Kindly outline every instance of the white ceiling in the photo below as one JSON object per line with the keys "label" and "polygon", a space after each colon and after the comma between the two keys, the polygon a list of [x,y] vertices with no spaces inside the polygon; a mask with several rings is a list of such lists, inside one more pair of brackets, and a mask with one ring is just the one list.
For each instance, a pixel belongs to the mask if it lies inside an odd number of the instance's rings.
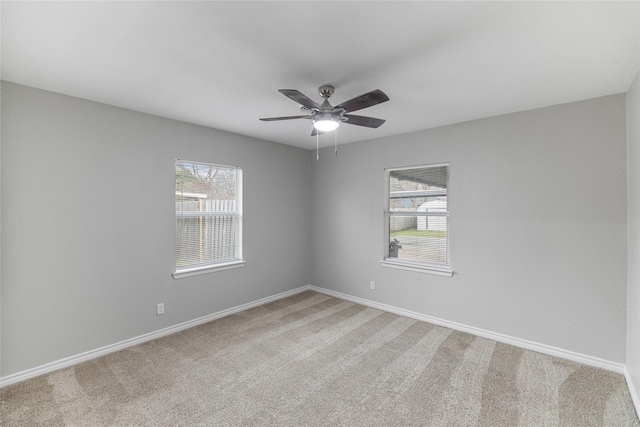
{"label": "white ceiling", "polygon": [[[294,146],[316,148],[309,120],[262,122],[259,117],[301,115],[295,102],[278,93],[277,89],[296,89],[319,102],[318,85],[333,84],[337,90],[331,101],[333,105],[374,89],[382,89],[391,100],[356,113],[388,120],[378,130],[343,124],[338,131],[339,143],[353,142],[627,91],[640,67],[640,2],[412,2],[382,1],[296,2],[292,1],[178,2],[1,2],[2,47],[1,75],[4,80]],[[320,136],[321,147],[334,144],[332,135]]]}

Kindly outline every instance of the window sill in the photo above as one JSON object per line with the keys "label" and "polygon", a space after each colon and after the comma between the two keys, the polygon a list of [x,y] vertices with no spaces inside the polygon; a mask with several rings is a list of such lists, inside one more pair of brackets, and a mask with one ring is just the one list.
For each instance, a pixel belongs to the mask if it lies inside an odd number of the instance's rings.
{"label": "window sill", "polygon": [[216,272],[231,269],[237,268],[244,267],[247,261],[242,260],[240,261],[236,261],[208,266],[199,267],[188,269],[180,270],[172,273],[173,278],[177,279]]}
{"label": "window sill", "polygon": [[450,269],[445,267],[440,267],[401,262],[399,261],[393,261],[389,259],[384,260],[380,261],[380,265],[384,267],[393,268],[404,270],[449,277],[453,276],[454,272]]}

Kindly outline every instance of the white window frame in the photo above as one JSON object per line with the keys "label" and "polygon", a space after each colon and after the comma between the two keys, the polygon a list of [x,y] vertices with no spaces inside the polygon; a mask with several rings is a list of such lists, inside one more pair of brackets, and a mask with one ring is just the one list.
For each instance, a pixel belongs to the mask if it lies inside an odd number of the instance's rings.
{"label": "white window frame", "polygon": [[[450,252],[451,219],[450,198],[450,178],[447,184],[447,211],[442,213],[426,213],[412,212],[410,216],[444,216],[448,217],[446,235],[446,263],[442,263],[407,260],[389,257],[390,235],[390,219],[393,215],[390,211],[390,177],[392,172],[404,170],[427,168],[432,168],[446,166],[450,177],[451,169],[449,163],[432,164],[390,168],[385,169],[385,197],[384,220],[383,243],[383,258],[380,262],[380,266],[399,269],[442,276],[451,277],[454,273],[451,267]],[[412,192],[411,196],[422,195],[427,195],[431,190]]]}
{"label": "white window frame", "polygon": [[[236,173],[235,204],[235,210],[234,214],[238,217],[238,238],[239,243],[238,254],[238,258],[228,261],[207,263],[208,264],[191,267],[179,268],[176,261],[175,270],[172,274],[173,278],[177,279],[242,267],[247,263],[243,257],[243,172],[241,167],[195,161],[176,159],[174,165],[174,170],[179,162],[188,164],[212,166],[222,168],[231,169],[235,169]],[[210,214],[206,214],[201,216],[215,216],[215,213]],[[178,214],[176,211],[176,228],[178,220]],[[176,249],[178,243],[176,239],[175,246]],[[175,195],[178,196],[178,190]]]}

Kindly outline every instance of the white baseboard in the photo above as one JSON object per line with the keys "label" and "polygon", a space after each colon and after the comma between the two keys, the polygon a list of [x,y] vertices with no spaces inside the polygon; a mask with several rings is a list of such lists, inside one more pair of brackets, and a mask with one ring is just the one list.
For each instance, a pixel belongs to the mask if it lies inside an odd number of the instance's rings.
{"label": "white baseboard", "polygon": [[0,388],[102,356],[117,351],[165,336],[239,312],[300,293],[307,290],[311,290],[345,300],[445,327],[531,350],[619,373],[625,375],[636,409],[640,413],[640,399],[636,390],[627,373],[625,365],[578,353],[493,332],[437,318],[419,313],[310,285],[306,285],[298,288],[231,308],[163,329],[89,351],[0,378]]}
{"label": "white baseboard", "polygon": [[627,368],[625,366],[624,373],[627,385],[629,389],[630,394],[635,407],[636,412],[640,417],[640,396],[637,389]]}
{"label": "white baseboard", "polygon": [[441,319],[415,312],[384,304],[326,289],[310,285],[309,289],[314,291],[378,309],[390,312],[411,318],[479,336],[545,354],[577,362],[622,374],[625,372],[625,365],[555,347],[509,336],[462,324]]}
{"label": "white baseboard", "polygon": [[0,388],[64,368],[133,346],[187,329],[236,313],[294,295],[310,289],[309,284],[301,287],[234,307],[189,321],[146,334],[69,357],[62,359],[4,377],[0,378]]}

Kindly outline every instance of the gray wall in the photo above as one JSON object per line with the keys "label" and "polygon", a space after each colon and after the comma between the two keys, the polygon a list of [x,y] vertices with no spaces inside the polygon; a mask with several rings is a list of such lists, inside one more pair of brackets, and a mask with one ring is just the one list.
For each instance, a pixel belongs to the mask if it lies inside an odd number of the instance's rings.
{"label": "gray wall", "polygon": [[[320,162],[311,162],[312,214],[312,284],[324,288],[446,320],[619,363],[625,363],[627,260],[627,200],[625,95],[612,96],[507,115],[339,147],[338,157],[334,157],[331,148],[320,151]],[[455,275],[450,278],[380,267],[383,246],[384,168],[450,162],[451,258]],[[368,290],[370,280],[376,281],[377,290]]]}
{"label": "gray wall", "polygon": [[627,365],[628,377],[636,404],[640,404],[640,269],[640,74],[638,74],[627,96],[628,164],[628,268],[628,298],[627,307],[628,311],[627,324]]}
{"label": "gray wall", "polygon": [[[629,262],[629,316],[629,338],[626,334],[627,272],[627,201],[625,95],[618,95],[454,125],[410,134],[341,146],[337,158],[328,147],[315,162],[316,153],[2,82],[1,254],[2,258],[1,377],[309,284],[452,321],[624,364],[626,338],[630,370],[638,381],[638,273]],[[174,267],[173,160],[179,158],[243,166],[245,195],[245,267],[178,280],[170,278]],[[440,162],[451,163],[452,265],[457,274],[449,278],[380,267],[383,235],[383,168]],[[629,168],[638,171],[638,121],[630,119]],[[638,225],[637,171],[631,178],[629,236]],[[629,98],[630,113],[638,110],[638,81]],[[637,259],[639,238],[629,242],[632,259]],[[155,303],[165,302],[166,315],[155,316]],[[369,291],[369,280],[376,280],[377,290]]]}
{"label": "gray wall", "polygon": [[[167,327],[309,284],[309,176],[307,151],[3,82],[2,87],[2,176],[2,241],[1,376],[5,376]],[[242,268],[175,280],[171,276],[175,266],[174,158],[241,166],[244,171],[244,253],[248,264]],[[167,314],[156,316],[155,305],[164,301]]]}

